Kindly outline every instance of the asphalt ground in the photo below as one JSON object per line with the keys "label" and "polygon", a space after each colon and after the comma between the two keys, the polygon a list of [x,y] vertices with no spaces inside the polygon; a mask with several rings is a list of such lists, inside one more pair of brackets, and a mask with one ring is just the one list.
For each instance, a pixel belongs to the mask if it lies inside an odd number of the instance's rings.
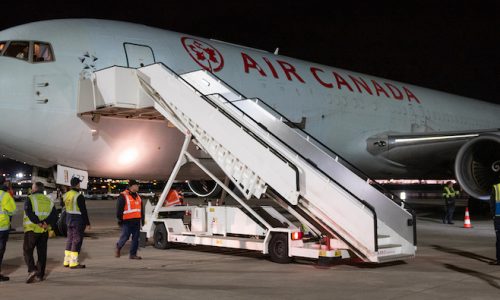
{"label": "asphalt ground", "polygon": [[[22,233],[15,233],[10,236],[2,268],[4,274],[10,276],[11,280],[7,282],[0,282],[0,299],[172,299],[393,299],[500,299],[500,266],[487,265],[495,256],[493,222],[483,215],[471,216],[473,228],[463,229],[463,208],[457,210],[454,225],[441,224],[441,208],[435,205],[429,206],[421,205],[417,207],[418,219],[418,249],[416,258],[382,265],[356,264],[346,261],[328,268],[319,268],[314,261],[300,260],[284,265],[273,263],[265,256],[256,252],[195,246],[181,246],[167,250],[159,250],[149,246],[139,249],[143,260],[130,260],[127,255],[128,243],[123,250],[121,258],[114,258],[114,247],[120,233],[114,217],[114,201],[86,201],[93,227],[85,239],[81,256],[82,263],[87,265],[87,269],[71,270],[62,266],[66,238],[59,237],[49,240],[47,276],[45,281],[26,285],[27,268],[22,257]],[[14,217],[14,227],[21,227],[21,213]]]}

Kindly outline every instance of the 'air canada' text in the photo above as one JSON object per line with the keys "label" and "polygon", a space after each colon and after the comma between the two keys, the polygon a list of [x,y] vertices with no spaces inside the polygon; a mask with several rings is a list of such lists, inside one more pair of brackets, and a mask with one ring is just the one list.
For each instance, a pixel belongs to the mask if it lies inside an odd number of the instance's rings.
{"label": "'air canada' text", "polygon": [[[325,88],[330,89],[347,90],[354,93],[364,93],[401,101],[406,100],[410,102],[414,101],[419,104],[421,102],[410,89],[404,86],[397,87],[395,83],[382,82],[374,80],[366,80],[361,77],[348,74],[341,75],[338,71],[332,70],[327,70],[317,67],[310,67],[309,71],[317,82],[319,84]],[[262,62],[259,64],[256,60],[246,53],[242,52],[241,53],[245,73],[256,72],[261,76],[266,77],[271,76],[277,79],[280,78],[277,68],[282,70],[288,81],[297,81],[305,84],[306,82],[293,65],[281,59],[276,59],[274,63],[268,57],[262,57]]]}

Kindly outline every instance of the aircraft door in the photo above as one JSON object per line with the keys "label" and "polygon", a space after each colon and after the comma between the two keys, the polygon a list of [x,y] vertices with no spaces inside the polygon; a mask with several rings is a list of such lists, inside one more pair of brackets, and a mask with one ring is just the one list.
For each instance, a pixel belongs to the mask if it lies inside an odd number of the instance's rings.
{"label": "aircraft door", "polygon": [[146,45],[142,45],[130,43],[125,42],[124,46],[127,62],[127,66],[131,68],[137,68],[155,63],[154,53],[151,47]]}

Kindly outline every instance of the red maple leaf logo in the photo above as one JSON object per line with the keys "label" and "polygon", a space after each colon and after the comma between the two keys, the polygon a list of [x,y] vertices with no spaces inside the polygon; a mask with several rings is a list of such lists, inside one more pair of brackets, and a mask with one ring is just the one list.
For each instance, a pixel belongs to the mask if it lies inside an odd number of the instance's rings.
{"label": "red maple leaf logo", "polygon": [[187,37],[182,37],[181,41],[185,49],[194,61],[204,69],[211,72],[215,72],[219,71],[223,68],[224,62],[223,58],[220,52],[215,48],[209,44],[203,41]]}

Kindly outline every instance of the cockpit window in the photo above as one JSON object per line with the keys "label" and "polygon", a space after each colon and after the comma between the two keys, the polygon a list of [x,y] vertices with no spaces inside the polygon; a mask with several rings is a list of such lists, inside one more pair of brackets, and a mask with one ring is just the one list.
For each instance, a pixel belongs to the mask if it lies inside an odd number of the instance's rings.
{"label": "cockpit window", "polygon": [[34,43],[33,52],[33,62],[45,62],[54,61],[52,51],[50,44],[41,42],[36,42]]}
{"label": "cockpit window", "polygon": [[28,62],[34,63],[45,62],[51,62],[55,60],[54,54],[51,46],[49,43],[36,41],[0,41],[0,56],[4,56],[11,57],[24,60]]}
{"label": "cockpit window", "polygon": [[27,41],[11,41],[8,46],[3,55],[4,56],[13,57],[27,61],[29,58],[29,42]]}

